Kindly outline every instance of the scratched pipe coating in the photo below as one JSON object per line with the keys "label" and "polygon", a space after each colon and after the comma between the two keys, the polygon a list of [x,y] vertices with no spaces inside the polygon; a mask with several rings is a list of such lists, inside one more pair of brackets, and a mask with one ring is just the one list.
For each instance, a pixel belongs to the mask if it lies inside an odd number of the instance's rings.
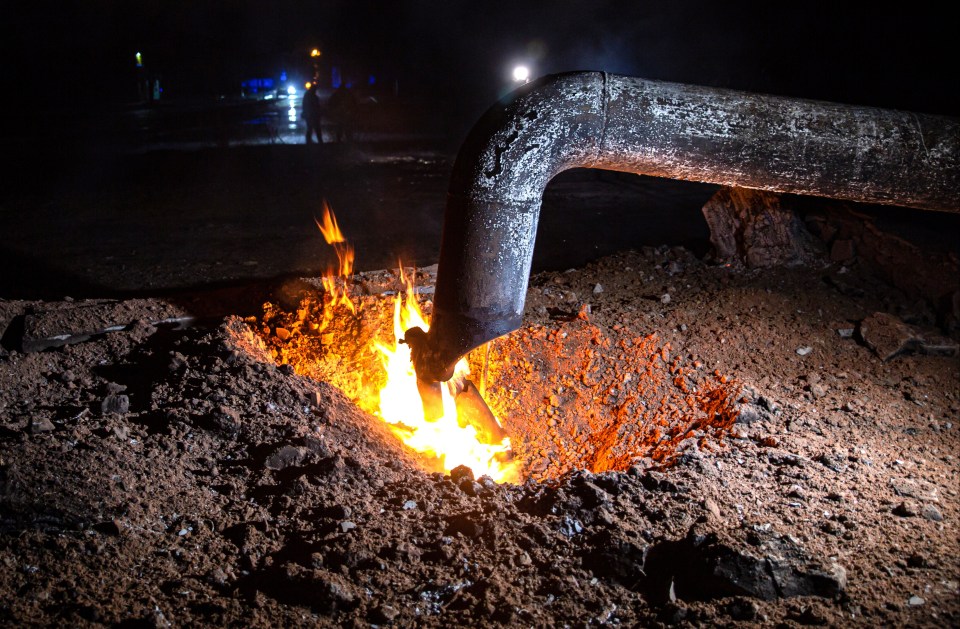
{"label": "scratched pipe coating", "polygon": [[407,332],[419,378],[430,382],[450,379],[455,363],[471,349],[520,327],[543,192],[552,177],[571,167],[598,168],[682,180],[937,211],[960,212],[960,121],[951,118],[654,81],[599,72],[577,72],[547,76],[523,87],[489,109],[470,132],[456,159],[447,200],[431,326],[428,335],[416,329]]}

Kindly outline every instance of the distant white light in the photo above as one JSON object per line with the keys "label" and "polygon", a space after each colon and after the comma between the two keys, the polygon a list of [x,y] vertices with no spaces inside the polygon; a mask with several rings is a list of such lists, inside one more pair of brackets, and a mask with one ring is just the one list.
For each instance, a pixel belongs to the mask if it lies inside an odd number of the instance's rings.
{"label": "distant white light", "polygon": [[296,95],[296,87],[292,85],[289,85],[287,89],[287,93],[292,96]]}
{"label": "distant white light", "polygon": [[513,70],[513,79],[517,82],[528,82],[530,73],[529,68],[523,65],[517,65]]}

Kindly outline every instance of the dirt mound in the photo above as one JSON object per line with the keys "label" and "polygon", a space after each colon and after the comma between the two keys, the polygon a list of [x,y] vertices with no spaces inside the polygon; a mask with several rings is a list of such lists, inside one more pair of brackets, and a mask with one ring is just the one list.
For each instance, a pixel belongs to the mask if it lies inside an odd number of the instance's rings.
{"label": "dirt mound", "polygon": [[[666,247],[616,255],[579,269],[532,277],[523,329],[491,344],[485,367],[473,355],[474,373],[514,439],[531,480],[501,485],[461,467],[442,474],[424,471],[426,462],[400,445],[385,423],[350,400],[357,392],[284,363],[277,327],[314,283],[277,288],[264,315],[190,323],[158,303],[102,310],[125,319],[92,323],[57,345],[16,347],[27,317],[88,304],[0,301],[5,347],[0,359],[0,620],[9,625],[286,626],[505,626],[702,624],[948,626],[960,621],[957,475],[960,363],[947,338],[935,346],[906,342],[901,350],[881,358],[864,338],[860,323],[882,312],[923,338],[933,338],[935,320],[901,292],[854,264],[747,271],[705,264],[683,249]],[[368,308],[392,298],[371,283]],[[346,373],[350,366],[330,363],[328,373]]]}

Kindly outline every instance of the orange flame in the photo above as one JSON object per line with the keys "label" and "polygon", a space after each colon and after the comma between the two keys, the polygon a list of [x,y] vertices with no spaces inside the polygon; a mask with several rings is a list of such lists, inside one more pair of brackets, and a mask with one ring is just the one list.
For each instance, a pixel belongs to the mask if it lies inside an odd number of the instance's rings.
{"label": "orange flame", "polygon": [[[379,393],[379,403],[363,406],[376,408],[375,414],[389,424],[394,434],[413,450],[435,458],[447,473],[461,464],[470,467],[476,477],[486,475],[499,482],[515,482],[519,477],[519,464],[510,460],[511,446],[509,438],[495,444],[483,443],[476,428],[465,421],[461,427],[458,417],[455,395],[455,383],[470,375],[466,360],[461,360],[452,379],[441,387],[444,416],[432,421],[426,420],[408,345],[399,342],[409,328],[418,327],[426,331],[429,327],[417,301],[413,282],[408,279],[400,264],[400,274],[404,290],[398,292],[394,305],[393,340],[391,344],[373,343],[386,373],[386,381]],[[324,201],[323,221],[316,222],[327,243],[333,246],[340,263],[338,270],[329,269],[323,280],[324,289],[333,297],[330,306],[324,312],[325,317],[332,317],[331,309],[338,304],[346,306],[356,314],[356,309],[347,292],[347,281],[353,270],[354,249],[346,241],[328,204]]]}
{"label": "orange flame", "polygon": [[401,278],[406,290],[397,295],[394,307],[394,343],[390,346],[378,343],[374,346],[380,354],[387,376],[387,383],[381,391],[378,415],[391,426],[394,433],[407,445],[416,451],[438,459],[444,470],[448,472],[457,466],[466,465],[478,476],[486,475],[499,482],[513,482],[517,480],[519,470],[516,462],[508,460],[511,450],[509,437],[496,444],[483,443],[476,428],[469,424],[460,426],[453,389],[456,381],[469,375],[469,367],[463,358],[457,365],[454,377],[441,388],[444,414],[438,419],[429,422],[425,418],[408,346],[397,341],[412,327],[420,327],[426,331],[429,327],[418,305],[413,284],[404,274],[401,266]]}
{"label": "orange flame", "polygon": [[351,312],[356,313],[356,309],[348,294],[347,286],[348,278],[353,274],[354,251],[353,246],[347,242],[341,231],[334,215],[324,199],[323,204],[323,222],[314,219],[328,245],[332,245],[337,256],[339,264],[336,272],[331,266],[322,278],[323,286],[332,299],[331,308],[337,305],[342,305],[348,308]]}

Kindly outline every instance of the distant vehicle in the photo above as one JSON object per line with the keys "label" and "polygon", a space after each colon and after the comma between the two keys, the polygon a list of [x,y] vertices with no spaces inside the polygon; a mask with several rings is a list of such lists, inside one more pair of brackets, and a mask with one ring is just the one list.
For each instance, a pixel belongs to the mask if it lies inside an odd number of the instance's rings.
{"label": "distant vehicle", "polygon": [[256,100],[272,100],[278,98],[279,94],[276,80],[272,78],[250,78],[241,82],[241,98]]}

